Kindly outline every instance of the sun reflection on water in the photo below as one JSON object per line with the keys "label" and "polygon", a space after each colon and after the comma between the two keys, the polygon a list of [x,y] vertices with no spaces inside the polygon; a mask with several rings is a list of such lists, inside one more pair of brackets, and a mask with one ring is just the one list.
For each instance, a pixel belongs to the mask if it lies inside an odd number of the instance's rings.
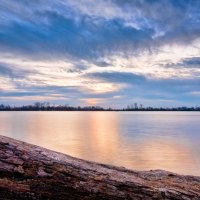
{"label": "sun reflection on water", "polygon": [[177,117],[169,122],[169,116],[157,113],[147,114],[111,112],[22,112],[0,113],[0,134],[18,139],[77,157],[93,161],[126,167],[139,170],[160,169],[186,174],[191,174],[200,175],[200,157],[199,159],[200,148],[198,142],[199,137],[198,133],[199,129],[197,125],[200,115],[196,114],[192,118],[186,115]]}

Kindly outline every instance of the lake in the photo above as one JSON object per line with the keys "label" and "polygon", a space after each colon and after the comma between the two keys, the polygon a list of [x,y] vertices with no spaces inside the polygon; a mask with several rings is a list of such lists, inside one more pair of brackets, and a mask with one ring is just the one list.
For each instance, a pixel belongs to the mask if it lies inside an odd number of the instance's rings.
{"label": "lake", "polygon": [[175,172],[182,174],[200,175],[200,112],[0,112],[0,134],[44,147],[76,157],[88,160],[115,165],[137,170],[162,169]]}

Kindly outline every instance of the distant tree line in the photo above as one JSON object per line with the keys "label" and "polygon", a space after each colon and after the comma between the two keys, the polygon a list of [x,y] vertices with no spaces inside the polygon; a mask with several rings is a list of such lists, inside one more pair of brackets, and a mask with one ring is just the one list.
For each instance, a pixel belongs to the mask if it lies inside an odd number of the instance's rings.
{"label": "distant tree line", "polygon": [[144,107],[143,104],[139,104],[135,103],[134,104],[128,105],[127,108],[123,109],[125,111],[200,111],[200,106],[190,107],[183,106],[181,107]]}
{"label": "distant tree line", "polygon": [[14,106],[7,105],[1,104],[0,107],[0,111],[200,111],[200,107],[199,106],[193,107],[185,107],[187,106],[179,107],[146,107],[141,104],[136,103],[129,105],[125,108],[121,109],[105,108],[98,106],[86,106],[82,107],[80,106],[74,107],[76,106],[62,105],[52,105],[48,102],[37,102],[32,105]]}

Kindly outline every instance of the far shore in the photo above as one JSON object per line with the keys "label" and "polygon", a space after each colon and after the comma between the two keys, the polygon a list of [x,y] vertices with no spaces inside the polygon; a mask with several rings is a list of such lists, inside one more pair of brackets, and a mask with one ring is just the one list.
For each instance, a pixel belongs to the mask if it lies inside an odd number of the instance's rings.
{"label": "far shore", "polygon": [[52,105],[48,102],[36,102],[36,103],[32,105],[14,106],[2,104],[0,104],[0,111],[124,111],[128,112],[132,111],[136,112],[151,111],[200,111],[200,106],[192,106],[190,107],[184,106],[174,107],[176,106],[170,107],[159,107],[145,106],[142,104],[135,103],[127,106],[126,108],[120,108],[115,105],[111,106],[103,107],[97,105],[81,106],[58,105]]}

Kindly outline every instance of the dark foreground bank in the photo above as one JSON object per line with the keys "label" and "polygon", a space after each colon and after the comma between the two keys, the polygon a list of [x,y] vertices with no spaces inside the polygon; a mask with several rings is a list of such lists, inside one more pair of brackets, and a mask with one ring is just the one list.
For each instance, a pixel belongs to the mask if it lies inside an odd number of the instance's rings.
{"label": "dark foreground bank", "polygon": [[184,176],[160,170],[148,171],[134,171],[123,168],[116,167],[89,162],[52,151],[33,145],[2,136],[0,136],[0,199],[4,200],[13,199],[27,200],[30,199],[58,199],[81,200],[92,200],[90,199],[100,200],[113,199],[111,200],[132,199],[200,199],[200,177],[188,176]]}

